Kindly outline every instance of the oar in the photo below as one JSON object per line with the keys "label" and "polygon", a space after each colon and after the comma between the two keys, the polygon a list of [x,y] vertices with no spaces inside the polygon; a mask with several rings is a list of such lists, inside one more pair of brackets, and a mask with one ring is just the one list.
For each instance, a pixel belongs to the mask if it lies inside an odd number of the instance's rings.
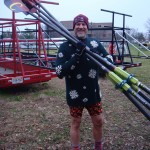
{"label": "oar", "polygon": [[142,104],[141,106],[141,103],[136,100],[134,96],[133,98],[133,95],[125,91],[123,91],[124,95],[134,104],[145,117],[150,121],[150,113],[147,109],[146,110]]}
{"label": "oar", "polygon": [[149,103],[142,97],[137,93],[123,80],[113,72],[111,71],[105,66],[100,62],[97,60],[92,56],[88,54],[86,54],[89,58],[95,62],[101,69],[107,73],[107,77],[117,86],[118,86],[118,88],[122,89],[127,92],[131,94],[140,102],[148,109],[150,110],[150,103]]}
{"label": "oar", "polygon": [[127,81],[133,84],[134,84],[139,87],[147,93],[150,94],[150,88],[140,82],[140,81],[130,74],[118,67],[117,67],[108,61],[107,61],[103,58],[101,57],[97,54],[92,54],[94,53],[90,51],[86,51],[88,54],[93,55],[94,55],[94,57],[98,59],[101,63],[108,67],[111,71],[115,72],[116,74],[124,79],[129,80]]}
{"label": "oar", "polygon": [[[130,82],[130,79],[134,77],[133,76],[131,73],[130,75],[126,72],[120,68],[119,67],[115,67],[116,71],[117,70],[119,71],[117,72],[114,70],[109,68],[113,68],[109,66],[111,65],[114,66],[113,64],[112,64],[108,61],[107,61],[103,58],[97,54],[88,50],[89,51],[85,51],[92,56],[100,62],[105,66],[107,66],[107,68],[108,68],[116,74],[122,79],[126,81],[126,83],[128,83],[135,91],[149,103],[150,103],[150,98],[138,88],[140,87],[136,85],[138,84],[133,84],[133,82]],[[127,73],[129,76],[130,77],[126,78],[122,75],[126,75]],[[137,81],[139,80],[135,78],[136,82]],[[106,65],[106,63],[109,64],[110,65]],[[87,47],[86,50],[88,49]],[[103,63],[104,61],[105,63]]]}
{"label": "oar", "polygon": [[[134,96],[136,96],[137,99],[140,100],[140,101],[143,105],[149,109],[150,107],[148,103],[146,102],[145,101],[142,97],[140,97],[137,93],[133,91],[131,87],[126,83],[122,85],[121,88],[123,88],[127,93],[127,91]],[[66,29],[65,31],[64,28],[60,26],[60,23],[58,23],[58,27],[59,27],[62,29],[60,30],[57,29],[59,28],[57,28],[53,30],[57,31],[72,42],[73,44],[77,44],[78,42],[78,40],[74,38],[73,38],[71,34],[69,35],[67,31],[66,33]],[[116,74],[112,72],[109,73],[110,76],[109,76],[112,81],[119,84],[122,84],[123,80],[122,82],[122,79],[117,77],[115,79]],[[90,53],[90,51],[88,47],[86,47],[86,53],[88,55],[87,53]],[[95,59],[94,57],[93,59],[93,57],[89,55],[89,58],[96,60]],[[55,28],[55,26],[51,26],[54,28]],[[64,32],[61,32],[61,30],[62,30]],[[42,21],[44,21],[43,19]],[[67,34],[67,38],[66,36]],[[119,82],[116,82],[117,81]]]}
{"label": "oar", "polygon": [[[53,17],[51,18],[53,19],[51,19],[53,23],[56,23],[54,24],[58,26],[56,27],[57,26],[53,26],[51,22],[50,24],[47,19],[46,21],[45,18],[43,20],[34,14],[33,14],[29,12],[28,13],[29,13],[34,17],[41,20],[43,22],[55,30],[59,33],[64,36],[71,41],[73,42],[71,43],[77,44],[78,42],[78,40],[73,37],[59,22]],[[37,9],[36,5],[35,5],[29,1],[25,1],[28,2],[29,2],[30,6],[29,4],[30,8],[36,7]],[[99,56],[98,55],[99,60],[103,60],[102,62],[106,63],[107,65],[108,63],[108,61],[106,61],[102,58]],[[88,47],[86,47],[86,51],[87,53],[91,53],[93,54]],[[109,67],[112,66],[111,62],[110,64],[109,62]],[[60,30],[58,29],[61,28],[64,32],[63,32]],[[53,15],[49,15],[51,16],[47,18],[49,18]],[[8,0],[4,0],[7,1],[8,3]],[[45,8],[43,7],[42,7],[43,9]],[[44,12],[42,11],[41,11],[42,13]],[[36,0],[34,1],[37,2]],[[60,28],[56,28],[58,27],[59,27]],[[95,54],[94,57],[96,56]],[[42,6],[41,4],[40,6]],[[25,11],[27,12],[27,10]],[[39,13],[38,15],[40,15]],[[45,13],[44,14],[45,16]]]}
{"label": "oar", "polygon": [[[59,31],[59,28],[56,28],[56,26],[52,26],[52,24],[49,24],[48,20],[45,20],[45,17],[44,20],[39,19],[41,20],[41,21],[48,25],[52,28],[58,32],[62,35],[63,35],[68,39],[72,41],[72,42],[76,44],[78,41],[77,39],[73,38],[72,37],[66,29],[59,23],[57,23],[59,21],[55,21],[57,20],[53,17],[52,18],[54,19],[51,19],[54,24],[55,22],[55,25],[56,25],[61,28],[64,32],[63,33],[60,29]],[[29,4],[30,8],[36,7],[37,9],[36,5],[35,5],[29,1],[26,2],[29,2],[30,6]],[[38,19],[38,16],[36,16],[33,14],[29,12],[32,16]],[[90,51],[89,48],[87,46],[86,50],[89,54]],[[47,18],[49,18],[53,15],[49,15],[51,16]],[[42,7],[43,9],[45,8],[43,7]],[[42,13],[44,12],[42,11],[41,11]],[[42,6],[41,4],[40,6]],[[99,58],[101,58],[100,56]],[[8,0],[7,1],[8,3]],[[26,11],[27,13],[27,10]],[[45,13],[44,14],[45,16]],[[95,58],[95,55],[94,56]]]}
{"label": "oar", "polygon": [[[147,119],[150,120],[150,112],[147,110],[150,110],[150,104],[148,103],[134,91],[132,89],[128,84],[124,83],[121,88],[123,91],[122,91],[127,98],[136,106]],[[91,56],[92,55],[86,54],[89,58],[95,62],[102,70],[106,72],[108,78],[116,85],[117,85],[123,82],[124,81],[113,72],[111,71],[107,68],[101,63]],[[139,101],[136,100],[138,99]]]}
{"label": "oar", "polygon": [[23,0],[4,0],[4,4],[12,11],[16,13],[23,12],[26,16],[30,10],[22,1]]}
{"label": "oar", "polygon": [[132,88],[133,89],[142,97],[149,103],[150,103],[150,98],[146,95],[147,94],[142,92],[144,91],[141,91],[136,85],[130,84],[132,85],[129,84]]}

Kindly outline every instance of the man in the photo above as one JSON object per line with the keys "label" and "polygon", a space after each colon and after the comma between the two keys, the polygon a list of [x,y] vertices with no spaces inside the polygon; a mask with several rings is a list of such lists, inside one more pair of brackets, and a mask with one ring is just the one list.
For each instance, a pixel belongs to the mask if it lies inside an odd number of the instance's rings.
{"label": "man", "polygon": [[89,26],[88,18],[81,14],[74,18],[73,23],[73,27],[76,38],[77,38],[84,44],[78,47],[78,49],[74,46],[68,41],[62,44],[59,49],[56,62],[56,72],[59,78],[65,77],[66,85],[66,93],[67,103],[70,109],[71,121],[70,135],[71,139],[72,147],[73,150],[80,150],[80,126],[82,115],[83,109],[86,108],[90,114],[93,125],[93,137],[95,141],[95,150],[102,150],[102,123],[103,125],[102,108],[100,90],[98,83],[99,73],[99,67],[91,60],[85,55],[84,50],[85,49],[84,45],[87,45],[90,49],[92,51],[97,53],[103,57],[106,57],[110,61],[110,57],[104,48],[99,42],[92,38],[87,38],[87,34]]}

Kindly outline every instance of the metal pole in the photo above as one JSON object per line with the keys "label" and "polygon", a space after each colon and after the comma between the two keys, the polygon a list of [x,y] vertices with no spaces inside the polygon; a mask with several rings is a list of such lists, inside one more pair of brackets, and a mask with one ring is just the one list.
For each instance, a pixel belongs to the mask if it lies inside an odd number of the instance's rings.
{"label": "metal pole", "polygon": [[116,33],[120,36],[126,41],[139,51],[145,56],[148,57],[147,55],[140,50],[134,45],[125,38],[120,34],[117,32]]}
{"label": "metal pole", "polygon": [[126,32],[125,32],[127,35],[133,39],[144,48],[149,51],[150,51],[150,50],[141,43],[136,39],[132,36]]}

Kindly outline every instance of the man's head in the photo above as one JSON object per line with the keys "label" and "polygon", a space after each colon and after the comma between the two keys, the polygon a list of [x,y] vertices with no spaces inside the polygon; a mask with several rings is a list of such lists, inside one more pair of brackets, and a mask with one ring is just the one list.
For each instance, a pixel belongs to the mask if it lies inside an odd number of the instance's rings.
{"label": "man's head", "polygon": [[73,26],[74,32],[77,37],[77,38],[82,39],[86,38],[86,33],[87,35],[89,24],[88,19],[85,15],[79,14],[81,15],[76,16],[73,21]]}

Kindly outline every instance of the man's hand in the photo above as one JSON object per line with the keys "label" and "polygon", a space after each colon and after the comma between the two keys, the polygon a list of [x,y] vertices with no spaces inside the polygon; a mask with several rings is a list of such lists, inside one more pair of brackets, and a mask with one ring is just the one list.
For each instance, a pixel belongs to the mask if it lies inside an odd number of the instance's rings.
{"label": "man's hand", "polygon": [[80,42],[77,43],[76,55],[81,56],[82,56],[86,47],[86,45],[84,43]]}

